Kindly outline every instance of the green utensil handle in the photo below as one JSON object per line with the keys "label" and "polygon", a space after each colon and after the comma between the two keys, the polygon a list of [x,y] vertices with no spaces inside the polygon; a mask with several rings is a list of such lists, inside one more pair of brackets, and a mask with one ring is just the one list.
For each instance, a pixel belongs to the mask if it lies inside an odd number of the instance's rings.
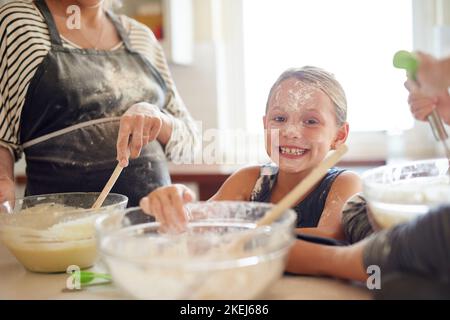
{"label": "green utensil handle", "polygon": [[80,283],[82,284],[86,284],[91,282],[96,278],[100,278],[106,280],[112,280],[112,279],[111,275],[107,274],[90,272],[88,271],[81,271],[80,274]]}
{"label": "green utensil handle", "polygon": [[419,64],[419,63],[416,57],[413,53],[406,51],[403,50],[396,52],[393,59],[393,64],[396,68],[405,69],[409,78],[413,79],[411,80],[416,80],[416,75]]}

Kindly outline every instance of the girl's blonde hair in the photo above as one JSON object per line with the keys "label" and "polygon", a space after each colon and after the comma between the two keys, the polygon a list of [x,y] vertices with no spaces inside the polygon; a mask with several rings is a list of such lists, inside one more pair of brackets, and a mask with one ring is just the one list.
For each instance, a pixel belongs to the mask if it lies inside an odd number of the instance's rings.
{"label": "girl's blonde hair", "polygon": [[266,105],[266,114],[269,106],[269,102],[274,90],[278,87],[281,82],[290,78],[294,78],[306,84],[312,85],[323,91],[331,100],[335,106],[336,118],[338,126],[342,125],[346,122],[347,116],[347,102],[344,90],[340,84],[335,78],[333,74],[323,69],[312,66],[305,66],[301,68],[292,68],[284,71],[273,85],[270,90]]}

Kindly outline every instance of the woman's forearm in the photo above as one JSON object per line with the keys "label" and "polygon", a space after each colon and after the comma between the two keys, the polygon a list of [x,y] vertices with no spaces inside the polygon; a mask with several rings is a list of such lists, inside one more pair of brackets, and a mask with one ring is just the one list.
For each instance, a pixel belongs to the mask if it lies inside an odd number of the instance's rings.
{"label": "woman's forearm", "polygon": [[308,275],[320,275],[331,276],[350,280],[365,281],[368,276],[364,269],[363,260],[363,251],[365,244],[365,240],[359,243],[351,246],[330,246],[312,243],[301,240],[297,240],[290,252],[286,269],[289,272]]}
{"label": "woman's forearm", "polygon": [[8,149],[0,146],[0,202],[7,201],[11,201],[13,204],[15,197],[14,171],[14,162],[13,157]]}
{"label": "woman's forearm", "polygon": [[161,113],[161,117],[162,123],[161,129],[157,138],[161,145],[165,146],[168,142],[172,134],[173,126],[172,122],[172,118],[168,115]]}
{"label": "woman's forearm", "polygon": [[360,281],[366,281],[368,275],[364,267],[363,254],[366,242],[365,240],[351,246],[333,247],[329,248],[333,248],[329,263],[324,265],[324,274],[344,279]]}
{"label": "woman's forearm", "polygon": [[0,179],[3,178],[8,178],[12,180],[14,180],[14,160],[9,150],[5,148],[0,146]]}
{"label": "woman's forearm", "polygon": [[322,269],[324,264],[329,263],[328,258],[331,253],[328,246],[321,245],[301,240],[296,240],[293,246],[290,251],[286,268],[288,272],[299,274],[314,275],[320,275],[324,273]]}
{"label": "woman's forearm", "polygon": [[442,67],[443,65],[444,74],[446,75],[445,79],[447,88],[448,87],[450,87],[450,56],[442,61]]}
{"label": "woman's forearm", "polygon": [[296,231],[297,233],[311,235],[321,237],[330,238],[338,240],[343,240],[346,238],[345,237],[342,230],[340,229],[329,227],[310,227],[306,228],[297,228]]}

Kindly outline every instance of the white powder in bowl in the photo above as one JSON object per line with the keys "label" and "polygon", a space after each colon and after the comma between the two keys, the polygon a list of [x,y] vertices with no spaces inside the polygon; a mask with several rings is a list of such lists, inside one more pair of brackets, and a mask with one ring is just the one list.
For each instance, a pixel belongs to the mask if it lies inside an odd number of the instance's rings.
{"label": "white powder in bowl", "polygon": [[[96,247],[94,222],[96,215],[82,216],[83,209],[71,207],[58,204],[41,204],[34,207],[27,208],[16,214],[9,216],[11,223],[3,224],[0,229],[3,242],[22,264],[29,270],[39,272],[65,272],[69,265],[77,265],[81,268],[90,267],[96,259]],[[75,212],[68,220],[54,221],[57,216],[65,217],[63,212]],[[81,215],[77,219],[77,213]]]}
{"label": "white powder in bowl", "polygon": [[231,239],[236,240],[240,235],[236,234],[232,237],[228,234],[202,234],[200,238],[195,235],[188,234],[172,237],[153,234],[134,238],[107,236],[101,243],[102,252],[108,251],[103,257],[114,280],[114,283],[134,297],[140,299],[251,299],[256,297],[268,286],[281,276],[284,269],[289,246],[292,240],[292,234],[280,232],[281,233],[260,236],[257,240],[237,248],[227,245]]}
{"label": "white powder in bowl", "polygon": [[376,188],[371,186],[365,190],[365,194],[368,200],[369,206],[375,220],[383,228],[388,228],[400,223],[408,221],[428,212],[429,208],[436,205],[450,202],[450,182],[448,176],[438,176],[434,177],[420,177],[402,180],[390,183],[379,185]]}

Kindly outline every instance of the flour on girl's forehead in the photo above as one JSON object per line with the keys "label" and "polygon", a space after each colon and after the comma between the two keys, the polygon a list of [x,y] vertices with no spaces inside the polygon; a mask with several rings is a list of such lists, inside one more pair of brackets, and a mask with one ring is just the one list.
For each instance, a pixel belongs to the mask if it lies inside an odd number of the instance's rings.
{"label": "flour on girl's forehead", "polygon": [[[314,94],[320,90],[319,86],[317,85],[306,84],[300,81],[296,81],[288,91],[288,95],[287,102],[285,106],[294,111],[298,111],[299,108],[311,103],[315,96]],[[279,101],[281,92],[281,84],[276,88],[275,99]]]}

